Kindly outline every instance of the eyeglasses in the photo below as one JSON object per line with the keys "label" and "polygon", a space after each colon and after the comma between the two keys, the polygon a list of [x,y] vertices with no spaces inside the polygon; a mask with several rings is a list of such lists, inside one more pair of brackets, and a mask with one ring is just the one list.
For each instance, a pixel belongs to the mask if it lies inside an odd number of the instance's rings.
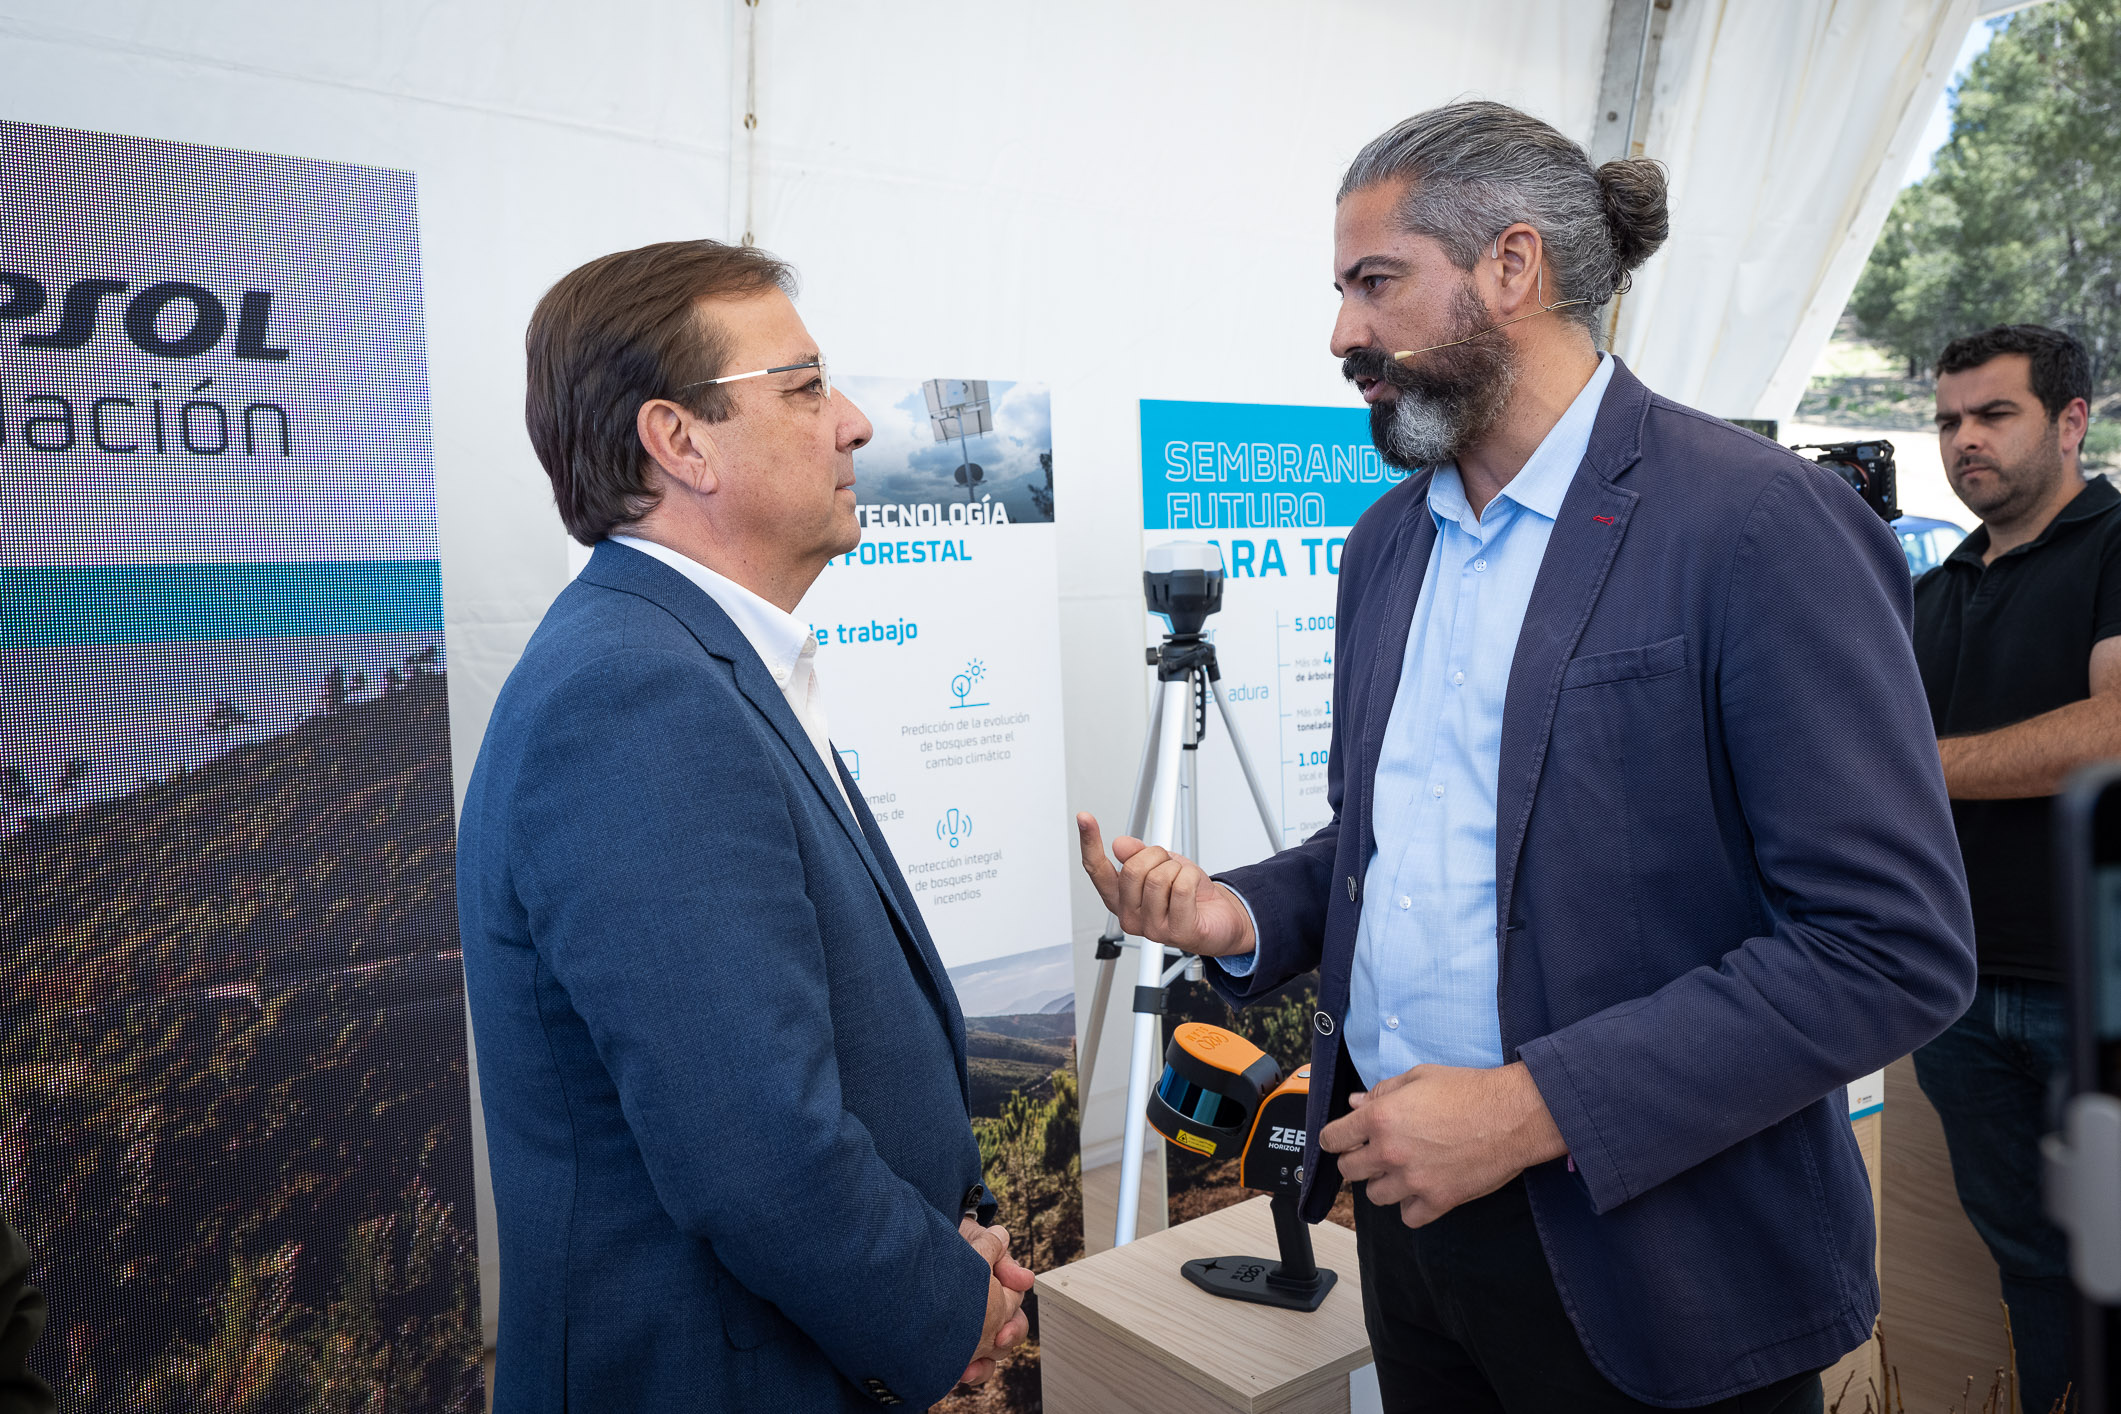
{"label": "eyeglasses", "polygon": [[690,383],[682,386],[676,391],[683,392],[698,387],[724,384],[769,375],[809,369],[816,369],[821,385],[821,396],[828,401],[831,397],[832,387],[826,359],[822,355],[817,358],[787,365],[772,367]]}

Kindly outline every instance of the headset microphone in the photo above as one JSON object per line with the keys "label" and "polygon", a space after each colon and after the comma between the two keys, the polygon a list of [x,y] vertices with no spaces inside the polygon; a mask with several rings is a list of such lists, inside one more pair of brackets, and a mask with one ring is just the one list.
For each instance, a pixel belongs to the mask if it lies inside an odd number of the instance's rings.
{"label": "headset microphone", "polygon": [[1167,1049],[1165,1071],[1146,1108],[1150,1125],[1169,1142],[1211,1159],[1239,1154],[1241,1185],[1269,1193],[1280,1259],[1244,1256],[1193,1259],[1181,1267],[1185,1278],[1214,1295],[1296,1310],[1317,1311],[1337,1276],[1316,1266],[1309,1230],[1299,1213],[1310,1067],[1302,1066],[1284,1080],[1275,1061],[1239,1035],[1216,1026],[1189,1021],[1176,1027]]}

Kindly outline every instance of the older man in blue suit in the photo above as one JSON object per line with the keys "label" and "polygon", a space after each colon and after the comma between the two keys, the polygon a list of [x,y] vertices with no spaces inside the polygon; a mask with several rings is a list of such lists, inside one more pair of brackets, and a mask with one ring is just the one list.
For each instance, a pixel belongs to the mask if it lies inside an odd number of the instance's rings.
{"label": "older man in blue suit", "polygon": [[459,907],[501,1241],[501,1316],[495,1402],[497,1411],[802,1411],[929,1404],[1023,1338],[1029,1273],[1006,1256],[971,1131],[963,1020],[942,964],[876,822],[832,749],[809,629],[790,613],[827,561],[858,543],[852,455],[872,431],[859,409],[832,389],[825,362],[791,304],[792,273],[763,252],[702,241],[652,246],[596,260],[562,279],[539,305],[529,332],[529,428],[570,533],[596,551],[542,622],[498,699],[463,810],[459,849]]}
{"label": "older man in blue suit", "polygon": [[1346,174],[1336,210],[1334,351],[1369,403],[1379,451],[1410,474],[1360,519],[1346,545],[1339,594],[1329,826],[1299,846],[1211,882],[1194,863],[1122,838],[1107,859],[1093,818],[1081,817],[1085,867],[1131,931],[1216,958],[1217,984],[1240,1002],[1319,969],[1305,1211],[1316,1221],[1343,1180],[1354,1181],[1365,1307],[1387,1409],[1398,1411],[1819,1410],[1819,1369],[1866,1340],[1878,1309],[1870,1202],[1842,1087],[1930,1039],[1964,1009],[1975,982],[1966,888],[1909,635],[1910,585],[1894,536],[1839,478],[1762,439],[1653,395],[1596,344],[1600,308],[1666,234],[1662,172],[1640,159],[1597,168],[1549,125],[1496,103],[1461,103],[1416,116],[1371,142]]}

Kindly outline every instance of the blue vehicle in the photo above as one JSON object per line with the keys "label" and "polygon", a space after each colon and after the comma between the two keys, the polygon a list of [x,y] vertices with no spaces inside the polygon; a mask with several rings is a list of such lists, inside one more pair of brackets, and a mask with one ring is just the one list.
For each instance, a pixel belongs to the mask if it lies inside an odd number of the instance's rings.
{"label": "blue vehicle", "polygon": [[1918,577],[1941,564],[1967,536],[1968,532],[1948,521],[1914,516],[1903,516],[1892,523],[1900,541],[1912,576]]}

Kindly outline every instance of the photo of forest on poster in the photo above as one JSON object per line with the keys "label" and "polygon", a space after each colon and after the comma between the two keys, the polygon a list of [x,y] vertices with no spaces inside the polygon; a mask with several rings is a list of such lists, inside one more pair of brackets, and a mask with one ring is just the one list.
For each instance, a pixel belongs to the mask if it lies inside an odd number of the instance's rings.
{"label": "photo of forest on poster", "polygon": [[[979,1144],[984,1178],[997,1199],[997,1222],[1010,1232],[1012,1253],[1036,1271],[1049,1271],[1084,1255],[1075,1010],[1069,947],[1059,946],[953,969],[951,979],[964,1007],[974,1135]],[[1040,1410],[1039,1349],[1034,1337],[1004,1357],[994,1378],[981,1387],[960,1390],[935,1407],[939,1414],[1036,1414]]]}
{"label": "photo of forest on poster", "polygon": [[[453,790],[415,183],[406,172],[0,121],[0,168],[10,175],[0,223],[17,336],[0,342],[0,384],[18,420],[0,435],[0,640],[0,1214],[29,1248],[29,1281],[49,1307],[28,1361],[68,1414],[476,1414],[484,1405],[467,1037],[455,904]],[[99,290],[109,317],[70,329],[81,289]]]}
{"label": "photo of forest on poster", "polygon": [[[435,642],[374,675],[340,664],[304,681],[246,680],[247,695],[196,704],[187,719],[143,722],[134,738],[147,761],[174,736],[204,742],[205,758],[101,796],[88,789],[113,765],[84,756],[41,769],[0,762],[0,1208],[27,1239],[52,1314],[32,1359],[70,1414],[460,1412],[483,1410],[461,970],[456,937],[446,683]],[[300,695],[293,726],[265,735],[263,697]],[[4,664],[10,685],[29,677],[18,652]]]}

